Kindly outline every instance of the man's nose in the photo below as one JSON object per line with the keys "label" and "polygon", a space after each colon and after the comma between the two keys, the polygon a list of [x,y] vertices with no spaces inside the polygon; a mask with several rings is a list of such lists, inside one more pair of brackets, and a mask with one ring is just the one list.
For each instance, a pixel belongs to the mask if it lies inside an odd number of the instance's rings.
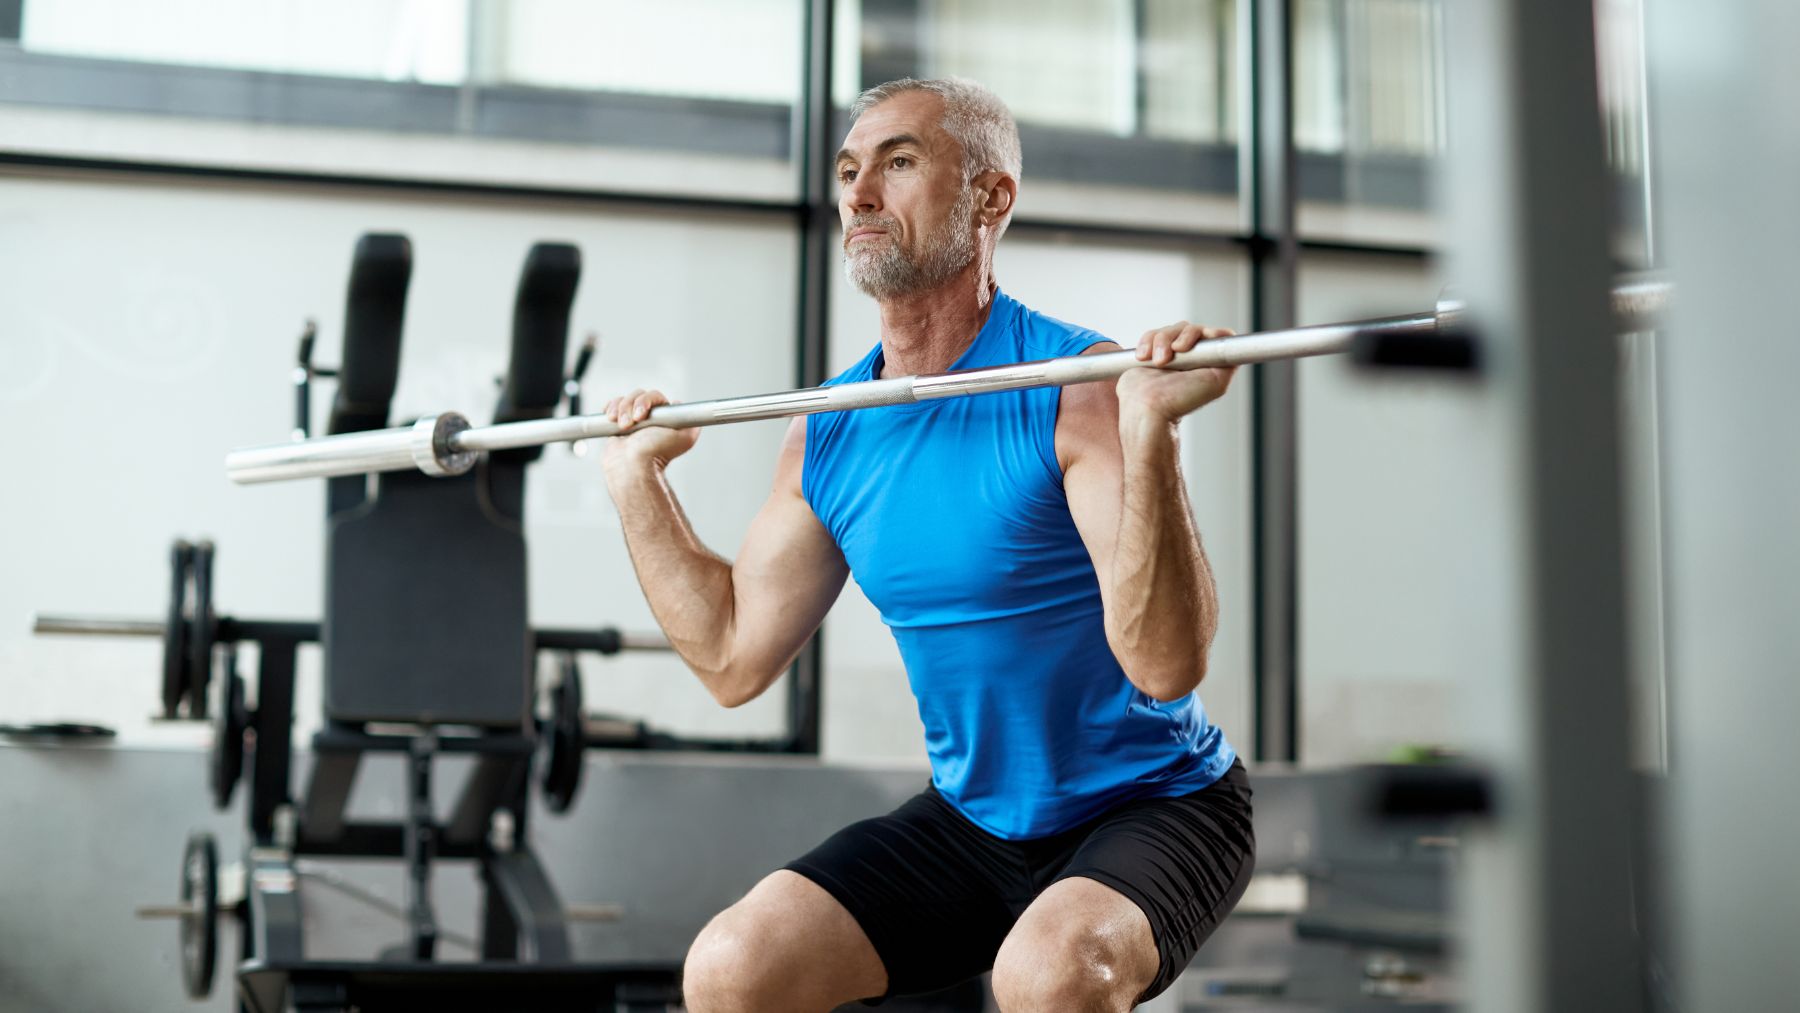
{"label": "man's nose", "polygon": [[840,198],[844,207],[852,213],[869,213],[880,209],[879,187],[864,174],[857,177],[844,183]]}

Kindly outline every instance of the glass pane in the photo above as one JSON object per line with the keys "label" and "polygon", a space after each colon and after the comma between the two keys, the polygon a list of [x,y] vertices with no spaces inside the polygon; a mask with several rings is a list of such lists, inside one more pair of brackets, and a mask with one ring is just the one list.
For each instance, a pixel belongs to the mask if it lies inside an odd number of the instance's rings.
{"label": "glass pane", "polygon": [[638,0],[535,0],[503,6],[491,49],[497,59],[482,76],[486,80],[550,87],[616,91],[789,104],[797,96],[802,58],[799,7],[794,0],[716,0],[706,3],[643,3]]}
{"label": "glass pane", "polygon": [[1237,10],[1235,0],[1149,0],[1142,6],[1146,26],[1142,36],[1143,126],[1150,136],[1232,147],[1236,144],[1238,127],[1236,22]]}
{"label": "glass pane", "polygon": [[[1438,239],[1432,204],[1433,177],[1445,142],[1445,56],[1442,43],[1443,0],[1294,0],[1295,141],[1301,162],[1299,227],[1308,237],[1429,246]],[[1599,0],[1596,6],[1598,84],[1607,158],[1614,171],[1615,253],[1624,266],[1643,266],[1647,260],[1642,0]]]}
{"label": "glass pane", "polygon": [[798,193],[793,122],[802,84],[803,0],[674,0],[654,5],[621,0],[468,3],[428,0],[182,0],[152,5],[110,0],[34,0],[23,8],[20,49],[0,52],[0,111],[11,148],[71,156],[460,182],[790,200]]}
{"label": "glass pane", "polygon": [[33,0],[23,6],[20,44],[26,51],[183,65],[451,84],[463,81],[467,68],[468,39],[467,6],[460,3],[421,3],[416,0],[169,0],[152,4],[122,3],[117,0]]}
{"label": "glass pane", "polygon": [[899,77],[963,76],[985,83],[1008,103],[1019,122],[1025,162],[1018,217],[1222,230],[1238,228],[1236,37],[1236,0],[839,0],[834,102],[841,111],[865,88]]}
{"label": "glass pane", "polygon": [[1431,203],[1431,178],[1444,142],[1443,60],[1440,0],[1294,0],[1294,136],[1300,162],[1298,227],[1308,237],[1423,246],[1436,240],[1436,225]]}

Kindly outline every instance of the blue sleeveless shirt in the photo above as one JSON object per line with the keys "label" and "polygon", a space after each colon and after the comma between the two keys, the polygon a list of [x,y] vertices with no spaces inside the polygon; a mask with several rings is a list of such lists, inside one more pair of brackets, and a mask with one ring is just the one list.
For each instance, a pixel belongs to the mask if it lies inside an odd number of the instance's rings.
{"label": "blue sleeveless shirt", "polygon": [[[1002,839],[1032,839],[1071,828],[1126,800],[1197,792],[1221,777],[1237,755],[1194,695],[1163,704],[1131,685],[1107,644],[1097,573],[1070,514],[1053,441],[1061,390],[1055,387],[996,393],[808,417],[802,493],[840,548],[855,579],[895,636],[918,705],[937,791],[972,822]],[[1077,354],[1105,337],[1036,313],[997,291],[985,324],[954,370]],[[829,384],[878,378],[884,363],[880,345]]]}

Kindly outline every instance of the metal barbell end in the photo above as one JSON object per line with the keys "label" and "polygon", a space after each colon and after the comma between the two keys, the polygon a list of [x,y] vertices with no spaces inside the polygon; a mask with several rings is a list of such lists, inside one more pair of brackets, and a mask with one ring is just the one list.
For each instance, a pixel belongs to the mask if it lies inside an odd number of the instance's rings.
{"label": "metal barbell end", "polygon": [[226,456],[226,470],[235,482],[250,483],[404,470],[419,468],[440,477],[460,474],[470,469],[477,458],[452,446],[455,435],[469,429],[467,419],[455,412],[423,418],[409,427],[341,434],[288,443],[233,451]]}

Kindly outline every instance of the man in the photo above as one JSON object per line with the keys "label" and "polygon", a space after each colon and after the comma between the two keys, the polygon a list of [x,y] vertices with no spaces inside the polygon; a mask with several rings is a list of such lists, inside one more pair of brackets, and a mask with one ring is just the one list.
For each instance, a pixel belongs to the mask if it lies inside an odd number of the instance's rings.
{"label": "man", "polygon": [[[850,1001],[939,990],[992,968],[995,997],[1006,1012],[1125,1010],[1166,988],[1242,893],[1251,865],[1250,791],[1234,752],[1194,698],[1218,619],[1214,583],[1192,522],[1179,467],[1176,422],[1225,392],[1231,371],[1133,369],[1116,382],[1012,392],[794,419],[786,432],[771,493],[733,562],[711,553],[695,537],[664,478],[664,467],[694,444],[699,431],[646,427],[609,441],[605,470],[643,590],[672,644],[719,702],[733,707],[760,695],[786,669],[853,573],[896,636],[926,729],[933,785],[890,815],[855,824],[761,883],[707,926],[688,955],[683,986],[692,1013],[825,1011]],[[992,257],[1013,210],[1020,172],[1017,130],[1003,103],[972,82],[898,80],[863,94],[837,162],[846,272],[881,307],[881,343],[833,383],[1117,349],[1100,336],[1029,311],[996,288]],[[1180,323],[1144,334],[1136,354],[1151,365],[1226,331]],[[642,390],[607,403],[614,421],[635,424],[666,397]]]}

